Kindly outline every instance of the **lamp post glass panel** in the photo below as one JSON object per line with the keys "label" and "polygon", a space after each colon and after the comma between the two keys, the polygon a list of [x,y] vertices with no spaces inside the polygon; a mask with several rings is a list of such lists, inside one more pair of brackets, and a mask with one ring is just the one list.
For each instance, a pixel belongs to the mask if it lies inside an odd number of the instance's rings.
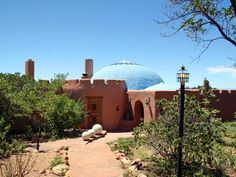
{"label": "lamp post glass panel", "polygon": [[182,175],[182,170],[181,166],[182,162],[182,140],[183,136],[184,118],[184,111],[185,89],[185,83],[189,81],[189,74],[183,65],[179,71],[178,70],[177,77],[177,81],[180,82],[180,101],[179,120],[179,137],[181,140],[178,146],[177,163],[177,177],[181,177]]}

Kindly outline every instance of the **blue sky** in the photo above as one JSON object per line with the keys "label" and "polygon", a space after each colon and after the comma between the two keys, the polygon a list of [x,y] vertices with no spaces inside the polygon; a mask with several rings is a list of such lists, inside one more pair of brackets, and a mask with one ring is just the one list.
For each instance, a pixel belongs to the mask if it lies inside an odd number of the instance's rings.
{"label": "blue sky", "polygon": [[165,1],[151,0],[146,1],[142,0],[20,0],[0,0],[0,72],[19,72],[24,73],[24,63],[28,58],[32,58],[36,63],[36,78],[45,79],[49,79],[53,77],[54,73],[69,73],[68,79],[72,79],[79,78],[84,71],[84,58],[90,58],[94,59],[94,70],[95,72],[107,65],[126,59],[144,65],[157,72],[164,80],[168,88],[173,89],[177,89],[179,84],[176,81],[176,73],[181,66],[185,65],[190,74],[190,81],[187,86],[194,86],[201,85],[204,78],[209,79],[212,86],[217,88],[236,89],[236,73],[235,69],[224,68],[224,65],[228,66],[233,64],[227,57],[236,57],[236,52],[235,48],[223,40],[215,43],[210,48],[202,57],[198,62],[192,62],[192,57],[196,57],[201,51],[201,47],[197,45],[189,39],[182,33],[170,38],[164,38],[159,34],[162,32],[168,32],[168,28],[159,25],[153,20],[163,19]]}

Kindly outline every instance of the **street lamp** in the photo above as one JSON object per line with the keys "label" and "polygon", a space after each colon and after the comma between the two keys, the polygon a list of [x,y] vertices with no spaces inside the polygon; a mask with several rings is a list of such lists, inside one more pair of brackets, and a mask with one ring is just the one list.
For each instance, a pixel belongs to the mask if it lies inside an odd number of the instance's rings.
{"label": "street lamp", "polygon": [[189,81],[189,74],[183,65],[179,71],[178,70],[177,77],[177,82],[180,82],[180,107],[179,114],[180,118],[179,125],[179,134],[180,142],[178,146],[177,163],[177,177],[181,177],[182,175],[181,162],[182,164],[182,139],[183,135],[184,119],[184,104],[185,96],[184,98],[185,90],[185,83]]}

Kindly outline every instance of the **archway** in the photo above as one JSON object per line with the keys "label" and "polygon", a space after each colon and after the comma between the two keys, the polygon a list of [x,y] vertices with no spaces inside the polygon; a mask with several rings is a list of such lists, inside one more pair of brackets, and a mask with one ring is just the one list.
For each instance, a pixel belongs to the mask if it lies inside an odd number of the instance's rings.
{"label": "archway", "polygon": [[137,123],[137,125],[144,122],[144,109],[143,104],[139,99],[135,104],[135,113],[134,118],[135,116],[135,120]]}

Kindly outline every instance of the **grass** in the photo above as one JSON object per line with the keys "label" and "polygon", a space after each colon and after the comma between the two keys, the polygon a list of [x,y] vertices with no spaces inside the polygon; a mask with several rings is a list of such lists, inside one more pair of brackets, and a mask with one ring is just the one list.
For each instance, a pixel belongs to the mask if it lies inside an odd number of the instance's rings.
{"label": "grass", "polygon": [[58,165],[63,164],[63,158],[61,156],[57,155],[57,157],[56,155],[52,161],[51,161],[49,166],[51,170],[54,166],[55,167]]}
{"label": "grass", "polygon": [[224,125],[226,129],[226,132],[224,137],[223,138],[223,145],[226,146],[233,148],[235,148],[235,152],[236,150],[236,122],[225,122]]}

